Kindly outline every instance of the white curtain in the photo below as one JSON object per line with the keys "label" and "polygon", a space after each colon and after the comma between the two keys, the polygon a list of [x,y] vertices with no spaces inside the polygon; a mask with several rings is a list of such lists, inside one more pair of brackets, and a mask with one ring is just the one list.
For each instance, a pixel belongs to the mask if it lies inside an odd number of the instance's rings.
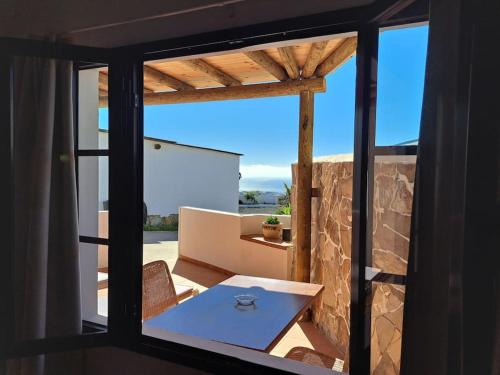
{"label": "white curtain", "polygon": [[[72,87],[72,62],[49,59],[29,58],[16,58],[14,64],[14,94],[15,214],[15,328],[16,340],[20,342],[27,340],[61,336],[81,335],[82,329],[80,291],[77,198],[74,151]],[[78,355],[59,355],[35,356],[34,357],[10,362],[10,373],[26,375],[39,374],[72,374],[79,368]]]}

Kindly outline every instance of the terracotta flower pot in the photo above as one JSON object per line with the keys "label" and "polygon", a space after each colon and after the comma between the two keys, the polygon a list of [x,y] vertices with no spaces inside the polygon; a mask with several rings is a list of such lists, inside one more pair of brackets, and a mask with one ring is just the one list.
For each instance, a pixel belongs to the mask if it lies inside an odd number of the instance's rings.
{"label": "terracotta flower pot", "polygon": [[281,240],[282,236],[282,224],[272,224],[262,223],[262,227],[264,239],[279,240]]}

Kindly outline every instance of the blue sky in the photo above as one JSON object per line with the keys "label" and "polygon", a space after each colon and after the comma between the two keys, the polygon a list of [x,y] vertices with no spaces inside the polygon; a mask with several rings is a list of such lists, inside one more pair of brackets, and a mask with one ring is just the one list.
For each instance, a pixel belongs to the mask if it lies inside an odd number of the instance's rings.
{"label": "blue sky", "polygon": [[[144,113],[145,135],[190,144],[242,153],[241,164],[242,174],[248,177],[285,177],[290,175],[290,164],[296,160],[297,148],[299,99],[295,96],[258,99],[172,105],[146,106]],[[426,25],[412,28],[386,31],[381,33],[379,45],[379,64],[376,143],[380,145],[391,145],[418,138],[428,29]],[[315,156],[349,153],[353,152],[355,71],[355,57],[327,77],[327,93],[315,94],[314,149]],[[100,128],[107,128],[107,110],[100,110]]]}

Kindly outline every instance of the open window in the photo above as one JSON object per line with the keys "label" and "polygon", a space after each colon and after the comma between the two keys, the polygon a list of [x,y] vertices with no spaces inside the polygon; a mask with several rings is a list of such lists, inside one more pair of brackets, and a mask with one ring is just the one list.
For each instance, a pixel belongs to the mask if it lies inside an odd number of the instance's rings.
{"label": "open window", "polygon": [[[144,197],[147,209],[146,228],[166,226],[170,219],[178,219],[178,233],[144,233],[143,256],[143,332],[148,342],[151,337],[203,346],[212,341],[249,348],[264,337],[262,327],[250,327],[256,341],[239,342],[232,314],[226,315],[223,304],[233,308],[233,297],[244,292],[255,295],[259,283],[244,285],[244,279],[232,279],[234,274],[275,279],[300,281],[299,240],[310,236],[312,253],[310,259],[311,271],[306,273],[310,282],[323,285],[324,289],[313,305],[310,320],[313,324],[309,334],[318,338],[314,344],[306,334],[307,320],[270,340],[268,344],[254,349],[301,360],[308,354],[345,370],[350,338],[352,216],[351,212],[354,164],[348,149],[339,155],[318,158],[302,159],[299,151],[299,163],[310,160],[312,179],[308,185],[301,181],[299,165],[292,163],[291,204],[291,242],[265,241],[260,224],[267,216],[236,214],[218,206],[215,198],[200,208],[195,200],[211,190],[207,171],[213,178],[219,174],[210,165],[224,166],[224,162],[210,163],[207,155],[191,166],[186,165],[198,146],[158,138],[148,138],[144,140]],[[378,91],[372,91],[380,101],[371,101],[371,111],[378,114],[376,133],[374,116],[370,138],[367,192],[369,208],[366,239],[367,246],[366,275],[370,288],[366,298],[372,311],[362,316],[370,322],[371,372],[388,365],[395,374],[399,373],[405,266],[407,260],[416,147],[422,98],[423,69],[425,64],[427,28],[424,24],[405,28],[394,28],[381,33]],[[321,45],[322,40],[302,41],[233,51],[219,55],[215,54],[147,61],[144,67],[145,132],[152,128],[159,133],[161,127],[173,129],[181,123],[186,126],[178,116],[182,111],[162,112],[161,106],[183,106],[183,111],[201,114],[213,102],[230,99],[260,98],[260,85],[279,90],[285,83],[272,75],[259,78],[265,56],[281,66],[283,73],[288,74],[284,49],[290,52],[303,76],[307,61]],[[340,69],[355,66],[356,35],[325,37],[326,43],[315,70],[316,75],[330,55],[336,56],[337,65],[327,71],[333,75]],[[147,285],[156,273],[165,275],[164,286],[170,285],[171,293],[162,307],[149,309],[145,304],[156,304],[148,294],[155,291]],[[174,205],[173,211],[161,212],[161,203],[181,197],[180,193],[194,196],[193,201]],[[223,174],[216,178],[221,185],[218,191],[222,193],[236,182],[236,173],[228,173],[229,182],[225,182]],[[299,198],[309,188],[311,218],[301,216],[305,209]],[[191,131],[201,140],[203,132],[217,131],[208,127],[211,122],[207,115],[207,129]],[[253,68],[253,76],[240,72],[238,62]],[[293,352],[290,342],[316,351]],[[182,158],[168,157],[167,152],[182,152],[181,148],[188,148]],[[302,94],[296,104],[311,105],[311,99]],[[162,181],[154,176],[164,170],[167,185],[162,189]],[[307,78],[301,76],[298,85],[306,85],[319,77]],[[210,154],[221,152],[210,144],[202,144]],[[318,92],[313,95],[319,102],[326,102],[327,95]],[[221,105],[219,125],[224,128],[224,109]],[[304,146],[304,134],[298,133],[299,150]],[[222,194],[231,206],[234,193]],[[168,165],[180,166],[182,174],[178,175]],[[376,142],[376,135],[396,140]],[[300,121],[311,114],[300,109]],[[289,75],[286,83],[289,91],[294,81]],[[191,172],[202,181],[190,181]],[[233,117],[231,126],[238,127],[237,117]],[[203,190],[190,192],[190,188],[203,186]],[[211,316],[205,311],[217,311],[219,316]],[[304,233],[301,228],[311,227],[310,233]],[[413,61],[414,65],[406,64],[403,58]],[[155,196],[154,189],[166,193]],[[148,170],[156,164],[155,174]],[[217,318],[223,323],[218,329]],[[256,100],[255,111],[260,111]]]}
{"label": "open window", "polygon": [[[349,128],[345,147],[352,150],[353,122],[335,121],[330,111],[332,104],[341,108],[347,100],[346,113],[354,111],[356,33],[348,33],[243,48],[223,52],[146,61],[143,67],[144,81],[143,100],[144,104],[143,177],[145,217],[143,243],[142,333],[149,338],[218,344],[225,349],[228,345],[268,353],[275,357],[304,361],[311,357],[330,368],[343,369],[348,350],[348,337],[337,343],[337,337],[348,331],[347,325],[334,329],[325,312],[331,306],[335,285],[323,272],[339,272],[343,266],[332,261],[320,267],[325,250],[320,244],[313,262],[318,262],[318,273],[303,272],[306,260],[297,256],[297,241],[302,241],[303,251],[310,251],[311,217],[304,216],[304,212],[311,209],[312,178],[313,162],[313,125],[324,134],[333,133],[332,123],[338,128]],[[328,87],[338,82],[334,76],[340,70],[346,70],[340,81],[348,82],[347,89],[337,88],[337,96]],[[253,296],[258,299],[247,307],[237,300],[239,294]],[[328,190],[334,179],[322,184],[317,176],[314,187]],[[321,151],[328,149],[325,142],[319,142]],[[321,211],[316,204],[315,221]]]}
{"label": "open window", "polygon": [[[368,146],[358,152],[357,170],[367,178],[365,183],[360,177],[355,195],[357,202],[366,202],[360,210],[360,217],[356,220],[358,261],[359,267],[364,270],[365,282],[359,284],[359,293],[356,297],[360,311],[356,313],[360,319],[356,322],[362,344],[366,348],[365,355],[356,359],[366,366],[364,371],[398,374],[400,368],[404,301],[409,248],[416,160],[422,103],[428,27],[425,23],[385,29],[371,29],[364,34],[363,48],[370,57],[371,66],[365,72],[371,88],[369,101],[365,102],[366,122],[358,127],[365,130],[357,134],[356,142],[362,142]],[[366,165],[361,161],[366,157]]]}
{"label": "open window", "polygon": [[404,300],[406,280],[406,272],[409,256],[409,247],[417,150],[423,94],[424,72],[426,59],[428,26],[424,24],[390,29],[381,29],[379,34],[376,120],[375,129],[375,140],[371,139],[371,150],[368,189],[369,204],[367,243],[367,267],[371,267],[367,279],[371,281],[371,294],[368,298],[372,301],[371,314],[371,373],[376,372],[383,368],[390,368],[394,374],[399,372],[400,365]]}
{"label": "open window", "polygon": [[[378,141],[374,116],[369,122],[356,122],[355,127],[369,126],[370,133],[356,134],[356,143],[367,147],[338,151],[355,154],[315,159],[313,141],[313,122],[325,121],[321,115],[315,120],[315,103],[329,111],[327,95],[331,77],[343,69],[349,69],[352,89],[348,93],[355,113],[375,112],[375,101],[366,104],[359,97],[378,93],[358,76],[370,58],[359,45],[363,33],[354,24],[313,27],[244,38],[235,35],[199,44],[186,39],[170,43],[113,50],[97,58],[69,55],[64,60],[95,62],[75,64],[73,75],[74,155],[64,155],[60,160],[74,157],[78,196],[79,266],[80,273],[82,333],[50,344],[51,351],[108,343],[189,364],[196,357],[216,371],[227,365],[237,369],[242,363],[256,370],[271,367],[290,370],[307,369],[302,362],[355,373],[359,369],[349,363],[368,346],[352,346],[353,336],[362,341],[366,336],[365,326],[354,327],[352,292],[360,263],[371,287],[360,301],[402,298],[405,270],[401,232],[386,220],[386,179],[393,195],[403,199],[404,218],[408,218],[412,168],[405,162],[394,169],[387,165],[385,158],[413,156],[416,146],[403,140]],[[295,128],[297,162],[289,162],[291,187],[279,205],[292,210],[274,214],[290,232],[286,239],[278,227],[278,239],[263,235],[263,223],[269,214],[235,212],[253,198],[240,195],[240,153],[211,145],[191,143],[147,134],[151,106],[264,98],[293,96],[283,111],[297,114],[288,126]],[[388,346],[382,349],[377,330],[377,343],[372,345],[373,372],[387,356],[398,355],[398,331],[392,335]],[[15,98],[11,60],[5,59],[1,89],[7,99]],[[48,337],[36,337],[35,348],[27,351],[12,349],[12,357],[44,352]],[[183,195],[199,197],[202,189],[209,193],[208,204],[188,201],[170,204],[167,200]],[[367,312],[360,318],[372,320],[374,329],[398,330],[384,324],[386,317]],[[365,193],[368,213],[364,219],[354,216],[353,203]],[[388,248],[378,245],[387,239],[387,232],[392,237],[390,256],[399,255],[401,263],[379,259]],[[364,220],[366,246],[360,246],[355,237],[356,220]],[[10,119],[12,107],[3,103],[1,115]],[[160,238],[161,232],[172,232],[177,227],[177,238]],[[261,314],[259,324],[245,319],[253,313]],[[366,251],[366,260],[353,266],[356,256]],[[367,162],[359,167],[356,160],[364,151]],[[13,140],[12,120],[4,138]],[[359,184],[356,175],[368,176],[367,184]],[[251,296],[235,297],[248,293],[259,299],[245,306]],[[264,224],[273,232],[274,217]],[[13,253],[8,253],[3,264],[11,264]],[[95,333],[109,341],[88,339]],[[245,315],[243,321],[235,319],[235,312]],[[12,275],[7,269],[7,290]],[[12,185],[5,197],[14,196]],[[406,86],[406,92],[414,89],[411,83]],[[397,357],[392,366],[397,374]],[[2,165],[12,174],[12,166]],[[4,142],[11,152],[13,145]],[[296,325],[299,320],[310,324]],[[325,134],[326,124],[319,133]]]}

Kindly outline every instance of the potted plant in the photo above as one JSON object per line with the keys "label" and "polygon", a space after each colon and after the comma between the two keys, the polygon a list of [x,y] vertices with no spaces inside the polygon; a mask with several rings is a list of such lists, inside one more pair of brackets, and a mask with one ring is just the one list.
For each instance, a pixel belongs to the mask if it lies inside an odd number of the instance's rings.
{"label": "potted plant", "polygon": [[279,220],[278,217],[274,216],[270,216],[268,217],[267,217],[266,221],[262,223],[262,226],[264,239],[279,240],[281,240],[282,236],[282,225]]}

